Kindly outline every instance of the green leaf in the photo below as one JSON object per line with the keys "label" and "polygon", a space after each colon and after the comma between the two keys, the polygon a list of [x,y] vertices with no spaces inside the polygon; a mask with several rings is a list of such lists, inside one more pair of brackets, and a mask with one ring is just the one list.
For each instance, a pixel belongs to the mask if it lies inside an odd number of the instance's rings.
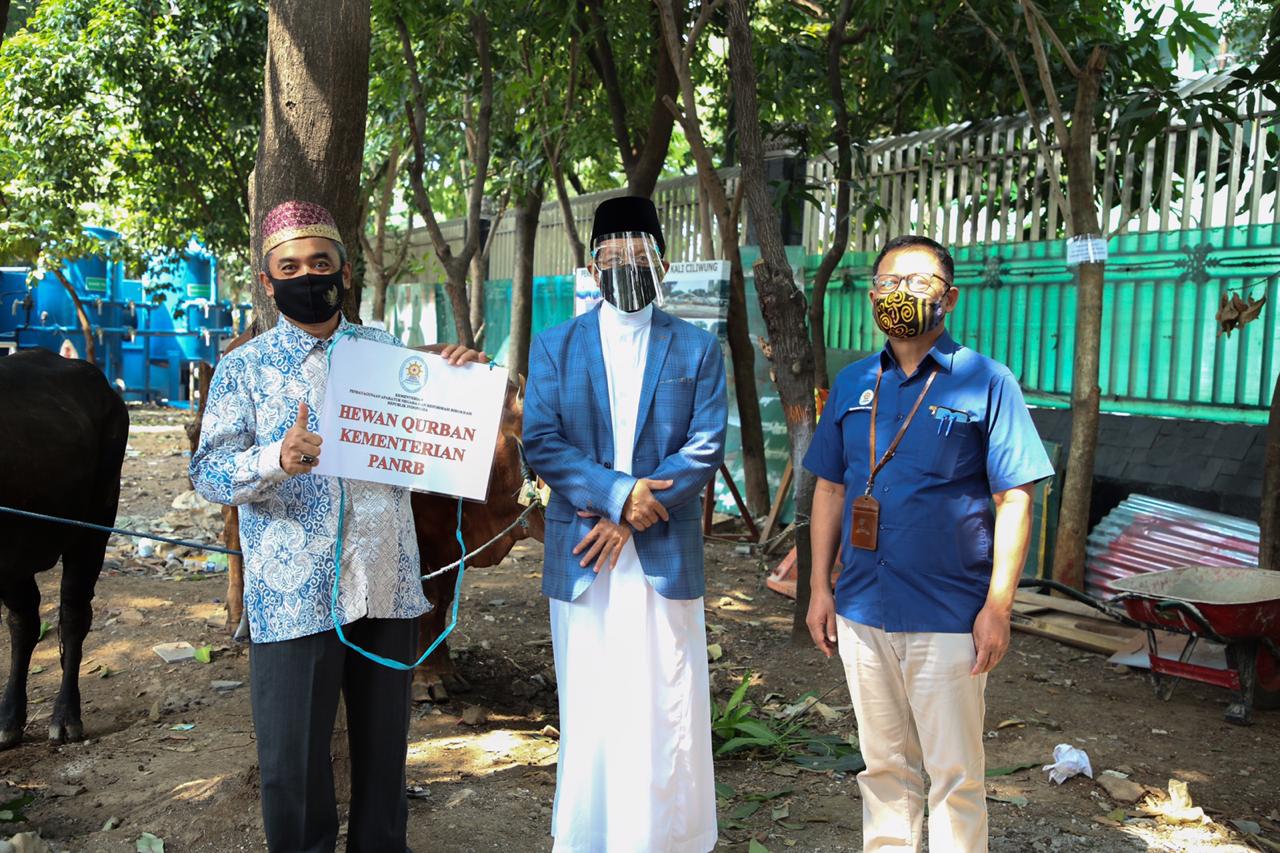
{"label": "green leaf", "polygon": [[49,622],[41,620],[37,641],[38,642],[42,641],[52,628],[52,626]]}
{"label": "green leaf", "polygon": [[778,735],[762,722],[755,720],[746,719],[737,723],[737,729],[749,736],[763,740],[767,742],[771,742],[778,739]]}
{"label": "green leaf", "polygon": [[752,674],[748,671],[743,677],[741,682],[734,692],[731,696],[725,708],[726,713],[731,711],[739,706],[743,701],[747,692]]}
{"label": "green leaf", "polygon": [[725,783],[717,782],[715,784],[716,797],[724,799],[731,799],[737,794],[734,788]]}
{"label": "green leaf", "polygon": [[753,838],[751,839],[749,844],[748,853],[770,853],[767,847],[757,840]]}
{"label": "green leaf", "polygon": [[1018,765],[988,769],[986,772],[986,777],[991,778],[1011,775],[1021,771],[1034,768],[1040,765],[1040,762],[1032,762]]}
{"label": "green leaf", "polygon": [[783,805],[773,808],[771,812],[771,819],[776,822],[786,819],[790,816],[788,804],[783,804]]}
{"label": "green leaf", "polygon": [[136,843],[136,853],[164,853],[165,849],[163,840],[148,832],[144,832]]}
{"label": "green leaf", "polygon": [[735,807],[730,814],[731,818],[740,820],[745,819],[755,814],[761,807],[761,803],[757,802],[744,802]]}
{"label": "green leaf", "polygon": [[212,657],[212,645],[206,645],[200,647],[195,650],[194,657],[195,660],[201,663],[207,664],[211,663]]}
{"label": "green leaf", "polygon": [[765,802],[779,798],[794,793],[794,788],[785,788],[773,792],[762,794],[758,793],[754,793],[747,796],[748,800],[760,802]]}
{"label": "green leaf", "polygon": [[746,747],[760,747],[774,745],[773,739],[765,740],[757,738],[741,737],[736,737],[729,740],[716,750],[716,755],[724,755]]}
{"label": "green leaf", "polygon": [[23,810],[34,801],[34,795],[26,794],[0,804],[0,823],[12,823],[21,822],[26,819]]}

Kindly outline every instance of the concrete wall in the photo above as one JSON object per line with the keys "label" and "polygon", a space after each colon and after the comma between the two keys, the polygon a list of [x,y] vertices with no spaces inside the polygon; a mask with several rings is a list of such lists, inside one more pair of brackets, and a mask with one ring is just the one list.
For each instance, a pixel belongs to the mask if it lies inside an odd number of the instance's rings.
{"label": "concrete wall", "polygon": [[[1094,524],[1132,491],[1218,512],[1256,520],[1259,514],[1265,446],[1265,426],[1102,414],[1101,419],[1090,525]],[[1032,415],[1042,438],[1060,443],[1066,452],[1070,442],[1071,416],[1068,410],[1032,409]]]}

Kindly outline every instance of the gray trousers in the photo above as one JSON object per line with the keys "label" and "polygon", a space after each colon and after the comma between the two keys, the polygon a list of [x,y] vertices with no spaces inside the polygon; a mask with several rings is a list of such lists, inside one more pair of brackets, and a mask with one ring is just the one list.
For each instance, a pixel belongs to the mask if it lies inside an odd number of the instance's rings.
{"label": "gray trousers", "polygon": [[[334,630],[292,640],[250,645],[250,671],[252,710],[260,768],[262,808],[267,845],[271,853],[332,853],[337,845],[338,825],[330,747],[340,691],[346,705],[351,764],[351,797],[347,853],[395,853],[406,851],[407,807],[405,769],[411,700],[411,672],[390,669],[367,659],[340,643]],[[344,626],[345,637],[368,651],[402,662],[416,658],[417,619],[365,619]]]}

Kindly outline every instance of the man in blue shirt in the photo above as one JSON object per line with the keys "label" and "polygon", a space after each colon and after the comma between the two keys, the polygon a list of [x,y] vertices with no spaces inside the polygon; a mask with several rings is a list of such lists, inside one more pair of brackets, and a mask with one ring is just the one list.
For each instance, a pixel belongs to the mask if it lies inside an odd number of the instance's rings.
{"label": "man in blue shirt", "polygon": [[[925,795],[923,770],[929,773],[929,833],[932,850],[986,851],[983,726],[985,678],[1008,650],[1013,599],[1029,541],[1032,485],[1053,473],[1014,377],[1006,367],[956,343],[945,331],[945,318],[958,304],[953,261],[946,248],[925,237],[903,236],[890,241],[876,259],[870,298],[875,319],[889,339],[883,351],[846,367],[837,377],[804,464],[818,478],[812,512],[812,596],[807,621],[815,645],[829,657],[838,650],[845,667],[867,768],[858,778],[863,803],[864,850],[921,850]],[[838,550],[843,569],[833,596],[829,577]]]}

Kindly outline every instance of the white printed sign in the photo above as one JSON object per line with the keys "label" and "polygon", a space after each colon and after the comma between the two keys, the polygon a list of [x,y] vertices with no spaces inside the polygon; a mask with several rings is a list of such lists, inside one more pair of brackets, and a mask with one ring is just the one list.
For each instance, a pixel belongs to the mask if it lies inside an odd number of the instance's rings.
{"label": "white printed sign", "polygon": [[473,363],[454,368],[437,355],[367,340],[345,339],[335,343],[318,427],[324,444],[315,470],[317,474],[374,482],[479,501],[485,501],[506,391],[507,371]]}

